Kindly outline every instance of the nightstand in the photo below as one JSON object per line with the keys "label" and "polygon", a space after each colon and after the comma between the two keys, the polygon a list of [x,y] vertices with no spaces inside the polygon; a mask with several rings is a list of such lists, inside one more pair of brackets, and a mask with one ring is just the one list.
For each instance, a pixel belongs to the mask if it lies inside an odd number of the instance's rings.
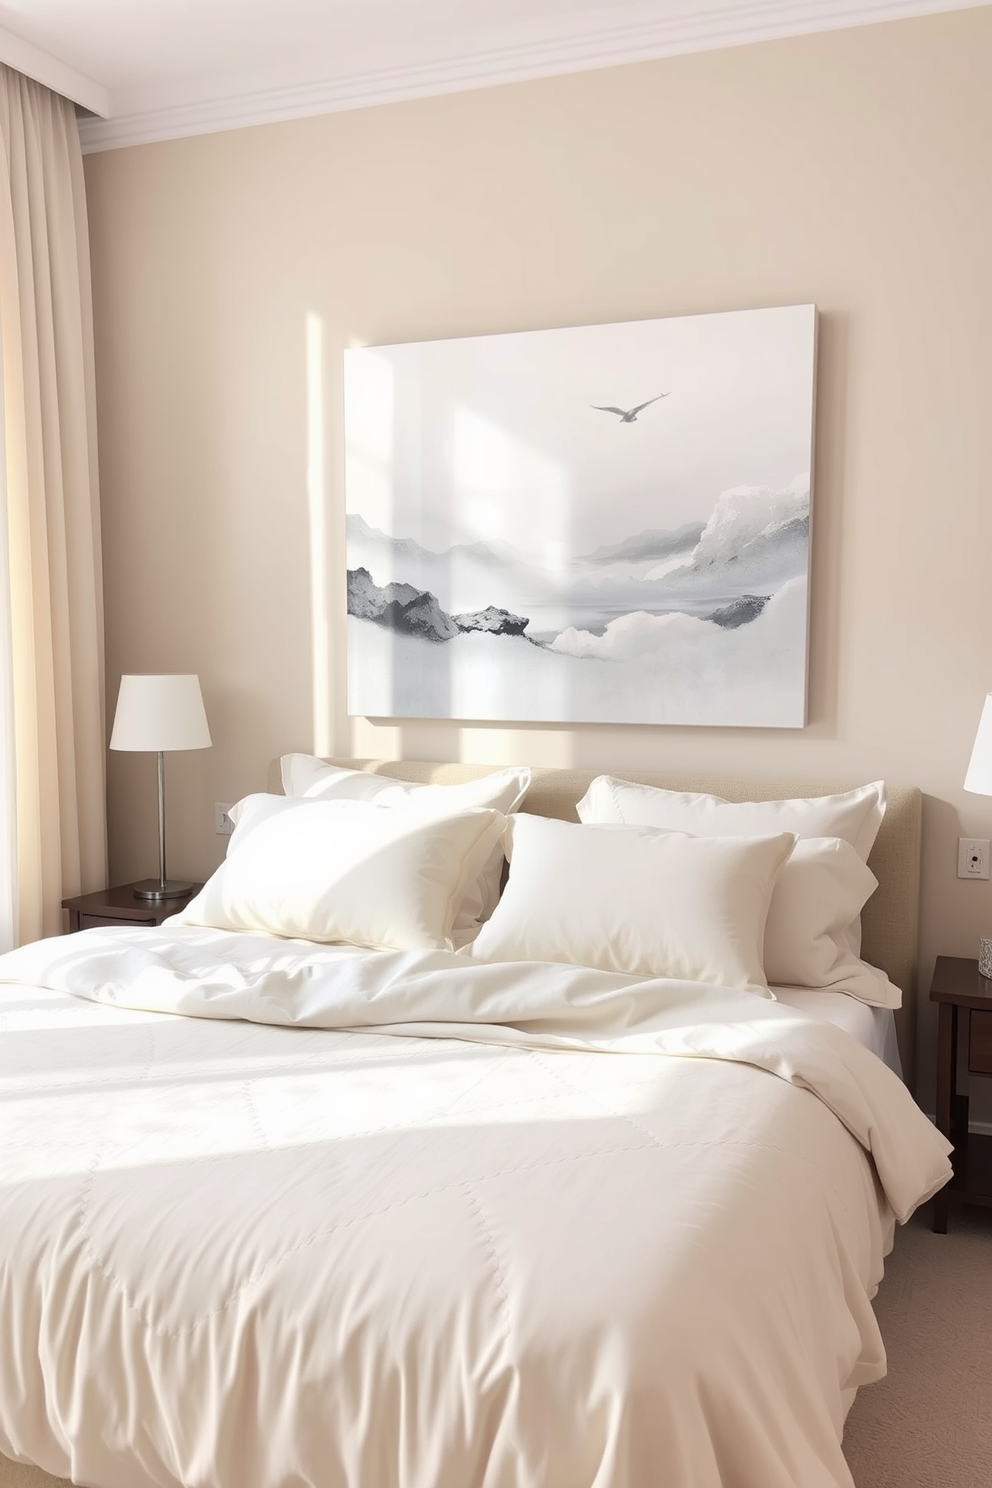
{"label": "nightstand", "polygon": [[69,933],[92,927],[128,924],[151,926],[159,926],[168,916],[180,912],[203,885],[193,885],[190,893],[184,896],[160,901],[151,901],[134,896],[132,885],[128,884],[62,900],[62,907],[69,911]]}
{"label": "nightstand", "polygon": [[950,1199],[992,1207],[992,1136],[968,1132],[968,1097],[957,1093],[959,1049],[959,1009],[965,1012],[963,1047],[968,1074],[992,1076],[992,981],[979,975],[977,960],[942,956],[936,960],[929,998],[939,1004],[936,1113],[936,1125],[954,1144],[954,1178],[935,1196],[933,1226],[935,1232],[946,1233]]}

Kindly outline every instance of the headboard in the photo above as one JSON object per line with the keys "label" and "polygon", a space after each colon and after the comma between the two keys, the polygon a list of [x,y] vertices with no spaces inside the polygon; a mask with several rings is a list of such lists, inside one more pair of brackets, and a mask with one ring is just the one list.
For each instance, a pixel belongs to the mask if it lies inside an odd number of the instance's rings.
{"label": "headboard", "polygon": [[[922,796],[919,788],[887,785],[887,809],[868,862],[880,885],[862,913],[864,959],[883,969],[903,993],[903,1006],[894,1016],[906,1084],[915,1086],[917,960]],[[623,779],[673,790],[711,793],[732,801],[759,800],[825,795],[845,791],[862,782],[803,781],[772,779],[760,781],[731,776],[694,776],[622,771]],[[577,821],[576,806],[598,771],[534,767],[532,783],[521,808],[534,814]],[[500,766],[367,759],[331,758],[328,763],[417,783],[453,784],[483,775]]]}

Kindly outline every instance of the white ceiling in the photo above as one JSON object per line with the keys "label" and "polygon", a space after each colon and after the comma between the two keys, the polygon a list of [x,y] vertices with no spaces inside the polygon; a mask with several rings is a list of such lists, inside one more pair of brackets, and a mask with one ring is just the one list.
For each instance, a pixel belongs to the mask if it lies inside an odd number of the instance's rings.
{"label": "white ceiling", "polygon": [[782,36],[970,7],[986,0],[705,0],[459,0],[0,0],[0,58],[100,116],[81,123],[84,148],[99,149],[613,64]]}

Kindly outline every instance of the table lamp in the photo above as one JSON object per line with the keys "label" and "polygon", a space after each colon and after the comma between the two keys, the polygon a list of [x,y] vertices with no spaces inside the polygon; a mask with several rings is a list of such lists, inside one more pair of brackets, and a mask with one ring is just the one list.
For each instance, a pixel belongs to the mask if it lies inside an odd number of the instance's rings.
{"label": "table lamp", "polygon": [[142,899],[159,900],[181,897],[190,892],[193,884],[166,879],[164,770],[164,751],[210,748],[211,742],[198,677],[194,674],[150,675],[125,674],[121,680],[113,728],[109,748],[122,751],[157,752],[158,771],[159,878],[141,881],[133,886],[135,896]]}
{"label": "table lamp", "polygon": [[[992,692],[986,696],[963,788],[971,792],[992,796]],[[979,969],[983,976],[992,978],[992,938],[982,938],[980,942]]]}

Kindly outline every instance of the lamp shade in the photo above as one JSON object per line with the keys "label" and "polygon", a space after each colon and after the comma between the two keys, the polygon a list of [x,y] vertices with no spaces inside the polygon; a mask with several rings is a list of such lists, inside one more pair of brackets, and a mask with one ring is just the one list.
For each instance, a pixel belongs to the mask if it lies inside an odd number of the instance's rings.
{"label": "lamp shade", "polygon": [[992,795],[992,692],[986,697],[964,784],[966,790],[979,794]]}
{"label": "lamp shade", "polygon": [[124,674],[121,679],[115,718],[109,746],[113,750],[150,752],[201,749],[212,746],[198,678],[196,674],[146,675]]}

